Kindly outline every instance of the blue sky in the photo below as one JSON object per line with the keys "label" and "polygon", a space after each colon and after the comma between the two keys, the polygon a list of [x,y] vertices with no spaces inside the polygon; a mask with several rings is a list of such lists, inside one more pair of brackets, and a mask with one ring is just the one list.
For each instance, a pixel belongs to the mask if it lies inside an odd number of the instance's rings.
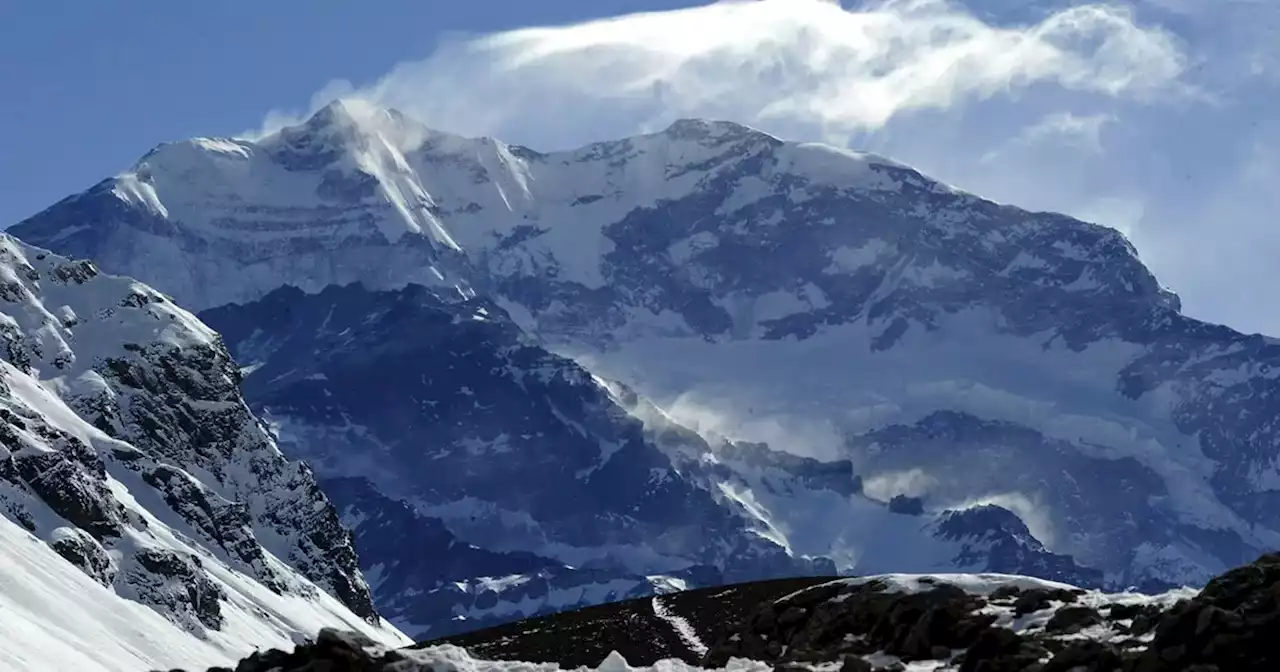
{"label": "blue sky", "polygon": [[0,220],[6,226],[127,167],[156,143],[199,135],[232,134],[259,123],[270,106],[305,105],[311,95],[335,77],[360,82],[376,78],[399,61],[426,57],[441,38],[454,33],[481,33],[540,23],[560,23],[649,9],[663,9],[696,4],[674,0],[474,0],[377,0],[373,2],[268,2],[236,0],[209,2],[164,2],[160,0],[116,0],[112,2],[16,1],[0,3],[0,79],[6,103],[0,106],[0,175],[3,179]]}
{"label": "blue sky", "polygon": [[880,152],[975,193],[1032,208],[1057,210],[1123,229],[1164,282],[1182,295],[1188,313],[1244,329],[1280,335],[1280,303],[1271,296],[1280,279],[1280,231],[1273,216],[1280,208],[1280,3],[1272,0],[1117,0],[1103,5],[1076,0],[879,0],[838,4],[830,0],[768,0],[708,6],[674,0],[383,0],[309,3],[259,2],[170,3],[136,0],[75,4],[29,0],[0,7],[0,78],[7,104],[0,105],[0,222],[11,223],[128,166],[157,142],[199,135],[250,134],[296,120],[340,92],[401,109],[434,127],[552,149],[648,130],[685,115],[730,118],[794,139],[819,140]]}

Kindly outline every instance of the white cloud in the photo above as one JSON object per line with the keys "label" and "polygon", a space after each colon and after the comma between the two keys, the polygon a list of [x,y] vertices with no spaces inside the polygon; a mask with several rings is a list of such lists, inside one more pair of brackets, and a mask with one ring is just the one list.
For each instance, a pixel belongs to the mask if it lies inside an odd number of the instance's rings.
{"label": "white cloud", "polygon": [[910,497],[925,497],[937,484],[937,480],[919,468],[914,468],[907,470],[881,473],[865,477],[863,484],[863,491],[866,496],[877,501],[886,502],[899,495]]}
{"label": "white cloud", "polygon": [[[638,14],[559,27],[521,29],[447,45],[425,60],[402,64],[357,95],[400,110],[438,127],[470,135],[527,135],[546,144],[572,146],[602,135],[619,135],[662,124],[681,116],[724,117],[785,130],[801,126],[832,139],[882,127],[896,116],[920,109],[941,109],[1039,85],[1110,96],[1151,97],[1175,92],[1184,61],[1175,40],[1162,30],[1137,25],[1128,10],[1106,5],[1084,5],[1055,12],[1036,24],[1001,26],[985,23],[958,6],[939,0],[890,0],[851,10],[825,0],[759,0],[723,2],[685,10]],[[289,119],[276,112],[268,120],[268,128]]]}
{"label": "white cloud", "polygon": [[703,388],[691,389],[662,404],[663,411],[673,421],[696,432],[714,446],[723,440],[767,443],[772,448],[793,454],[821,459],[836,459],[843,454],[844,439],[840,430],[829,419],[818,417],[803,417],[793,413],[769,410],[769,399],[759,398],[757,403],[751,403],[743,394],[729,395],[712,384]]}
{"label": "white cloud", "polygon": [[1024,129],[1018,137],[1020,142],[1034,144],[1051,141],[1059,141],[1077,144],[1093,151],[1102,151],[1101,134],[1104,126],[1115,121],[1115,117],[1109,114],[1076,115],[1070,112],[1058,112],[1046,116],[1035,124]]}

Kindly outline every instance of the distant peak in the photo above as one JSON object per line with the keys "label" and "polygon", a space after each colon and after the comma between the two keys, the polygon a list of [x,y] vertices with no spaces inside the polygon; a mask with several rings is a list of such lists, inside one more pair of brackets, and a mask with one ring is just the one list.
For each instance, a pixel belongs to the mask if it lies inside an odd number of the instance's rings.
{"label": "distant peak", "polygon": [[352,98],[339,98],[327,104],[302,123],[287,127],[257,142],[283,165],[290,170],[313,170],[331,164],[341,156],[364,153],[372,147],[386,145],[400,151],[407,151],[419,147],[433,132],[421,124],[397,111],[381,107],[364,100]]}
{"label": "distant peak", "polygon": [[759,130],[734,122],[722,120],[713,120],[698,118],[683,118],[675,121],[663,131],[662,135],[674,138],[696,140],[724,140],[751,137],[759,137],[774,140],[771,136]]}
{"label": "distant peak", "polygon": [[352,98],[337,98],[321,108],[304,123],[304,127],[315,129],[330,128],[341,128],[351,126],[359,126],[376,121],[380,118],[402,124],[407,120],[403,115],[396,111],[380,107],[362,99]]}

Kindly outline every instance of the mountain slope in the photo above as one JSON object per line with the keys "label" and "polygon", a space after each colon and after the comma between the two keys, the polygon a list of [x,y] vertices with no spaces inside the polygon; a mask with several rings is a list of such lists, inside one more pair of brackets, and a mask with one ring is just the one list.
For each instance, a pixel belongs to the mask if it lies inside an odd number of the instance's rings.
{"label": "mountain slope", "polygon": [[487,139],[463,139],[428,130],[394,113],[338,102],[307,123],[258,142],[195,140],[160,147],[131,170],[16,226],[17,235],[143,277],[197,309],[256,298],[284,284],[313,292],[357,279],[379,290],[419,282],[449,297],[487,296],[556,354],[570,358],[601,379],[619,381],[715,445],[724,437],[835,463],[846,459],[867,497],[826,499],[759,490],[776,541],[794,554],[832,557],[843,572],[903,571],[893,547],[865,541],[900,528],[881,516],[864,516],[864,502],[915,501],[930,516],[991,504],[1013,512],[1048,551],[1105,571],[1105,582],[1121,587],[1198,583],[1280,542],[1276,448],[1280,443],[1280,342],[1185,318],[1120,233],[1058,215],[1028,212],[965,194],[880,157],[811,144],[785,142],[734,123],[684,120],[661,132],[549,155]]}
{"label": "mountain slope", "polygon": [[[285,460],[239,396],[237,374],[216,334],[154,290],[130,279],[103,275],[88,261],[73,262],[0,235],[0,510],[2,609],[21,618],[5,618],[0,634],[10,669],[135,669],[139,666],[226,662],[255,647],[287,641],[327,625],[358,629],[391,644],[402,636],[381,623],[359,571],[350,536],[305,466]],[[56,632],[68,642],[61,647],[47,645]]]}
{"label": "mountain slope", "polygon": [[[379,606],[406,632],[431,636],[541,613],[666,590],[777,576],[835,572],[832,562],[795,557],[770,508],[800,520],[826,509],[855,511],[862,525],[857,543],[883,545],[885,561],[917,568],[1060,572],[1053,576],[1096,585],[1102,578],[1042,548],[1012,513],[990,506],[991,512],[904,513],[867,498],[851,465],[798,458],[757,445],[709,445],[699,435],[660,417],[662,413],[623,386],[600,382],[570,360],[554,356],[523,335],[501,308],[486,300],[446,301],[419,285],[396,291],[371,291],[355,284],[306,295],[293,287],[275,291],[260,301],[203,311],[200,317],[219,331],[248,372],[243,383],[247,399],[276,427],[283,449],[315,465],[327,493],[352,528]],[[405,548],[405,536],[417,539],[414,549]]]}
{"label": "mountain slope", "polygon": [[[530,615],[543,607],[564,608],[653,591],[664,575],[702,575],[704,582],[835,570],[829,565],[791,556],[786,549],[752,531],[753,520],[714,487],[691,479],[586,370],[535,345],[496,305],[484,299],[447,302],[421,286],[377,293],[353,284],[308,295],[292,288],[275,291],[260,301],[202,312],[250,372],[243,381],[246,396],[276,428],[283,449],[312,463],[322,479],[342,479],[325,488],[354,529],[369,573],[374,567],[385,608],[395,603],[397,621],[414,632],[439,632],[441,613],[427,621],[433,601],[464,598],[450,591],[427,598],[421,593],[488,577],[503,593],[507,619]],[[403,544],[385,544],[386,534],[403,535],[414,527],[417,539],[438,539],[437,554],[403,575]],[[550,572],[557,577],[542,601],[528,592],[531,576]],[[700,456],[710,455],[706,443],[691,433],[683,443]],[[375,520],[383,533],[365,537]]]}

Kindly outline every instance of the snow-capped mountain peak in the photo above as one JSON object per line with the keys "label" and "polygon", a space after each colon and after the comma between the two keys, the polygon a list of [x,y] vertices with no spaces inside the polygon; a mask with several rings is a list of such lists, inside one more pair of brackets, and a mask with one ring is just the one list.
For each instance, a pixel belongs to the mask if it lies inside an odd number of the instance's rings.
{"label": "snow-capped mountain peak", "polygon": [[[261,403],[300,411],[338,457],[394,448],[413,458],[441,454],[504,504],[472,521],[475,502],[441,484],[422,514],[448,521],[477,546],[518,526],[530,529],[527,548],[576,567],[585,543],[548,541],[569,528],[558,494],[582,488],[574,473],[548,476],[536,502],[547,515],[528,524],[530,502],[478,474],[529,473],[551,428],[577,438],[616,435],[620,401],[600,402],[587,384],[567,386],[583,415],[613,418],[597,434],[564,412],[567,400],[520,383],[530,370],[619,381],[685,432],[731,439],[729,445],[766,444],[775,458],[747,458],[710,441],[686,463],[654,448],[664,435],[648,424],[631,460],[603,459],[609,440],[581,449],[584,481],[620,465],[675,460],[680,479],[665,484],[733,511],[733,531],[742,520],[791,556],[827,558],[846,571],[900,571],[906,553],[934,564],[1005,556],[1053,571],[1077,569],[1120,586],[1197,582],[1280,540],[1276,456],[1280,358],[1274,341],[1190,320],[1120,232],[1060,215],[1030,212],[961,192],[886,158],[818,144],[788,142],[728,121],[681,120],[658,132],[551,153],[426,130],[400,115],[342,102],[302,125],[256,141],[192,141],[182,151],[201,158],[165,163],[157,152],[145,167],[66,200],[12,229],[19,236],[147,281],[194,310],[246,303],[223,316],[249,351],[264,334],[303,346],[279,349],[248,382],[263,385]],[[404,324],[422,322],[447,349],[385,375],[360,368],[428,342],[402,343]],[[374,377],[387,403],[306,376],[338,376]],[[293,364],[323,338],[329,349],[357,336],[365,347]],[[528,460],[485,471],[467,459],[506,451]],[[505,340],[523,328],[551,352],[534,356]],[[340,300],[352,331],[330,333],[327,303]],[[450,432],[404,430],[424,417],[451,418]],[[505,405],[520,409],[473,432],[469,422]],[[904,542],[932,524],[925,555]],[[483,340],[466,331],[475,322],[496,330]],[[359,313],[374,301],[389,306],[375,316]],[[779,468],[779,450],[802,461]],[[553,353],[564,368],[537,365]],[[614,480],[594,493],[617,494]]]}

